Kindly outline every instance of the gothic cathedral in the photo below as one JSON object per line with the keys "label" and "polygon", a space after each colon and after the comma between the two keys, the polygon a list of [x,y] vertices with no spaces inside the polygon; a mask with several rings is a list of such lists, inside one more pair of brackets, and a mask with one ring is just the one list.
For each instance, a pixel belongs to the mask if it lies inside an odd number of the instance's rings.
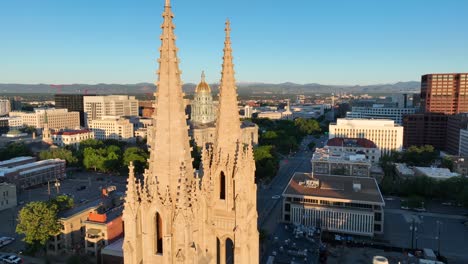
{"label": "gothic cathedral", "polygon": [[173,18],[170,1],[166,0],[163,18],[157,87],[153,130],[149,166],[140,181],[134,174],[133,166],[130,164],[124,212],[125,235],[123,248],[125,264],[158,263],[211,263],[215,264],[246,263],[259,263],[259,239],[257,227],[256,186],[254,179],[255,166],[252,144],[245,144],[241,139],[241,124],[237,106],[237,91],[235,86],[234,69],[230,36],[230,23],[226,22],[226,33],[215,137],[214,143],[202,148],[202,164],[198,171],[193,168],[186,115],[182,89],[181,74],[175,41]]}

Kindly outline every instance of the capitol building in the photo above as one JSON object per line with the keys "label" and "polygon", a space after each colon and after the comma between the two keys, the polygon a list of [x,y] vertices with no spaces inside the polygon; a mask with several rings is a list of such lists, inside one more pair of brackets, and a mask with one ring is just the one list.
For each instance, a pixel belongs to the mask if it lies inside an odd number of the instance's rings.
{"label": "capitol building", "polygon": [[[213,143],[215,139],[215,135],[216,129],[215,124],[217,116],[217,105],[213,98],[211,89],[205,78],[205,72],[202,73],[201,82],[196,86],[194,98],[191,104],[191,113],[190,124],[191,126],[190,133],[197,146],[201,147],[209,143]],[[242,142],[246,144],[253,144],[254,146],[258,144],[258,126],[252,122],[245,120],[241,122]]]}

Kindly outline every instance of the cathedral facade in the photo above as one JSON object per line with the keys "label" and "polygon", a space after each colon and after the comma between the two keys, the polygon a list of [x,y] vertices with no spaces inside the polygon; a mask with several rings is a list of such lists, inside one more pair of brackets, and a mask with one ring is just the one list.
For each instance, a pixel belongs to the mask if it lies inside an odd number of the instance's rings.
{"label": "cathedral facade", "polygon": [[252,144],[243,142],[240,118],[237,109],[237,93],[235,82],[230,33],[230,23],[226,22],[226,32],[219,100],[215,125],[213,143],[203,146],[201,167],[197,171],[193,168],[187,121],[183,97],[181,77],[174,32],[173,15],[169,0],[166,0],[163,17],[157,88],[155,106],[156,110],[152,117],[157,126],[153,127],[149,163],[149,168],[144,171],[143,179],[136,178],[132,165],[130,165],[123,216],[125,229],[123,249],[125,264],[158,263],[255,263],[259,263],[259,237],[257,227],[256,185],[254,179],[255,166]]}

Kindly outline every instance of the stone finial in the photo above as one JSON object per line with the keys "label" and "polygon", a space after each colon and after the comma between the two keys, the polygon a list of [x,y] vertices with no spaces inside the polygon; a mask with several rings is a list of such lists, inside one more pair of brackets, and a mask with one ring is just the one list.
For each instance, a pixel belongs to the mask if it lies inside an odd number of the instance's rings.
{"label": "stone finial", "polygon": [[206,72],[202,71],[201,78],[201,82],[205,82],[205,79],[206,75],[205,77],[205,73]]}

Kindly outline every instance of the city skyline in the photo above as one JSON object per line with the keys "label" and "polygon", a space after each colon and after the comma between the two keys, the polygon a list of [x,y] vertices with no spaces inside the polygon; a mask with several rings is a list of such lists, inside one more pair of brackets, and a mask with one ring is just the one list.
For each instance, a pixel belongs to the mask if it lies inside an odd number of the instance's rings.
{"label": "city skyline", "polygon": [[[377,4],[369,1],[331,3],[299,1],[290,6],[276,0],[273,4],[264,0],[251,3],[244,1],[229,3],[210,1],[183,4],[178,1],[172,3],[175,12],[177,42],[179,47],[183,82],[198,83],[201,71],[205,69],[208,83],[217,83],[220,78],[222,27],[227,15],[232,21],[234,41],[233,46],[236,50],[237,75],[239,82],[353,84],[394,83],[400,81],[419,80],[422,74],[437,72],[465,72],[468,64],[463,58],[467,57],[468,34],[462,30],[468,19],[462,15],[468,4],[453,0],[443,5],[435,5],[436,1],[395,1]],[[158,36],[162,19],[159,14],[164,6],[158,1],[144,1],[136,5],[119,1],[102,1],[98,3],[83,1],[79,3],[63,3],[53,0],[39,3],[27,0],[28,10],[23,8],[25,3],[8,2],[0,4],[0,23],[4,37],[0,54],[4,62],[0,66],[0,83],[129,83],[152,82],[156,80]],[[428,14],[438,14],[436,19]]]}

